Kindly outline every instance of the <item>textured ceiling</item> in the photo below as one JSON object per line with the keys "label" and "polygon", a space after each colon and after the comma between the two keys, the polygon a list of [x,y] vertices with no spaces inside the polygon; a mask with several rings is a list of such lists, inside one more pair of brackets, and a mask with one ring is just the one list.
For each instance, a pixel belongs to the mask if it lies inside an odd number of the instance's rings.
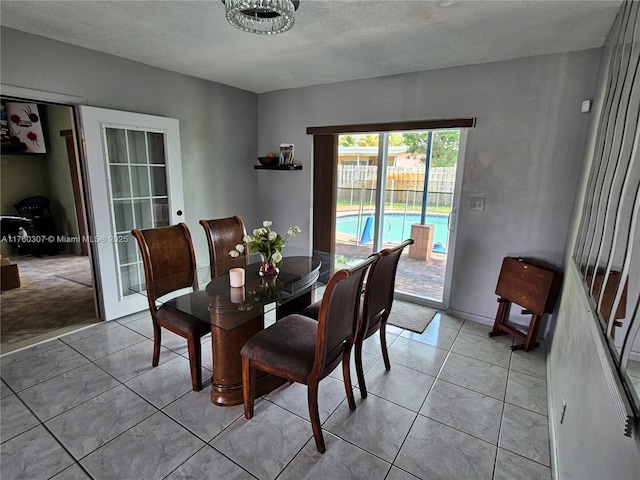
{"label": "textured ceiling", "polygon": [[621,0],[574,1],[485,1],[481,0],[449,1],[397,0],[369,1],[301,0],[294,27],[284,34],[269,36],[250,34],[235,29],[226,22],[221,0],[191,1],[20,1],[1,0],[0,5],[0,23],[4,26],[140,62],[146,64],[259,93],[290,88],[525,57],[535,55],[580,50],[602,46],[621,4]]}

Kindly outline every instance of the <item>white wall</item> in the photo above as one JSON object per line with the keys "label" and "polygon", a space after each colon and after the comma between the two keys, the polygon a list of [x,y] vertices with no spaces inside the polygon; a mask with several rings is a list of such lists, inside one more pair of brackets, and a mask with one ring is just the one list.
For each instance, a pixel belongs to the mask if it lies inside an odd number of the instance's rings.
{"label": "white wall", "polygon": [[[261,94],[258,101],[258,149],[263,152],[273,150],[283,141],[295,143],[296,161],[305,167],[301,172],[262,172],[260,179],[260,216],[279,224],[299,223],[305,232],[298,241],[309,242],[312,210],[312,137],[306,134],[306,127],[316,126],[462,117],[477,117],[477,127],[469,130],[459,218],[450,308],[491,323],[497,307],[494,291],[503,256],[526,255],[546,260],[558,266],[562,265],[575,188],[582,161],[582,153],[589,116],[580,112],[581,101],[592,98],[600,50],[577,52],[333,84]],[[486,197],[485,212],[469,211],[469,198],[473,196]]]}
{"label": "white wall", "polygon": [[0,60],[0,84],[74,96],[83,97],[88,105],[177,118],[180,122],[185,202],[185,220],[192,232],[199,263],[208,262],[208,252],[204,233],[197,221],[202,218],[215,218],[239,214],[251,225],[259,220],[257,213],[258,195],[257,171],[253,169],[257,150],[256,95],[246,91],[173,73],[116,57],[54,41],[6,28],[0,30],[2,50]]}
{"label": "white wall", "polygon": [[[633,438],[624,436],[622,426],[615,412],[615,408],[602,368],[591,330],[594,319],[585,295],[581,279],[576,269],[571,264],[566,270],[560,307],[551,349],[547,360],[549,408],[549,421],[553,440],[552,445],[556,478],[582,480],[635,480],[640,478],[640,435]],[[564,400],[567,406],[563,423],[559,423]]]}

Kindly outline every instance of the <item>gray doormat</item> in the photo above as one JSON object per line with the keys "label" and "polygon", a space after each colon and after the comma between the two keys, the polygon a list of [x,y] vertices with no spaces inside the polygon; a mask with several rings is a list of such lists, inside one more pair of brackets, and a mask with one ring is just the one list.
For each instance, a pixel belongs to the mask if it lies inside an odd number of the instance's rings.
{"label": "gray doormat", "polygon": [[434,317],[437,312],[435,309],[414,303],[405,301],[400,301],[394,300],[390,315],[387,321],[388,324],[418,333],[422,333]]}

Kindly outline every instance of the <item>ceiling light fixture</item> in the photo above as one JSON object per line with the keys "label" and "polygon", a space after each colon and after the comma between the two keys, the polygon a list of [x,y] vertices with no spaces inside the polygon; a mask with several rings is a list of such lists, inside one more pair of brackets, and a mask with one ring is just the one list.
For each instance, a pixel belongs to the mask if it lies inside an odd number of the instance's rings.
{"label": "ceiling light fixture", "polygon": [[294,15],[299,5],[299,0],[222,0],[226,8],[226,17],[228,22],[235,27],[246,32],[261,34],[275,34],[284,32],[290,29],[294,23]]}

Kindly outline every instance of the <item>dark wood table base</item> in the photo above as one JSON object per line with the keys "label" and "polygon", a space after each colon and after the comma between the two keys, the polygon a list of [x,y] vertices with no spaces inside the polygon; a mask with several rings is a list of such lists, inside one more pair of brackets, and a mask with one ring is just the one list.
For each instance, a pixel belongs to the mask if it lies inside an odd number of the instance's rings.
{"label": "dark wood table base", "polygon": [[[228,407],[243,404],[243,394],[242,383],[236,385],[224,386],[212,384],[210,397],[213,404]],[[256,379],[256,396],[264,395],[284,384],[287,380],[271,375],[265,375],[261,378]]]}
{"label": "dark wood table base", "polygon": [[[227,330],[211,324],[211,336],[213,360],[213,369],[211,393],[211,400],[215,405],[224,406],[235,406],[243,403],[241,350],[245,343],[253,336],[264,329],[264,317],[263,313],[247,312],[249,316],[257,315],[250,320],[242,323],[239,327]],[[280,318],[292,312],[299,312],[311,303],[312,297],[312,292],[307,292],[299,297],[276,309],[276,317]],[[256,378],[256,396],[264,395],[284,384],[287,380],[268,374],[264,374]],[[216,315],[215,311],[211,309],[211,315]]]}

